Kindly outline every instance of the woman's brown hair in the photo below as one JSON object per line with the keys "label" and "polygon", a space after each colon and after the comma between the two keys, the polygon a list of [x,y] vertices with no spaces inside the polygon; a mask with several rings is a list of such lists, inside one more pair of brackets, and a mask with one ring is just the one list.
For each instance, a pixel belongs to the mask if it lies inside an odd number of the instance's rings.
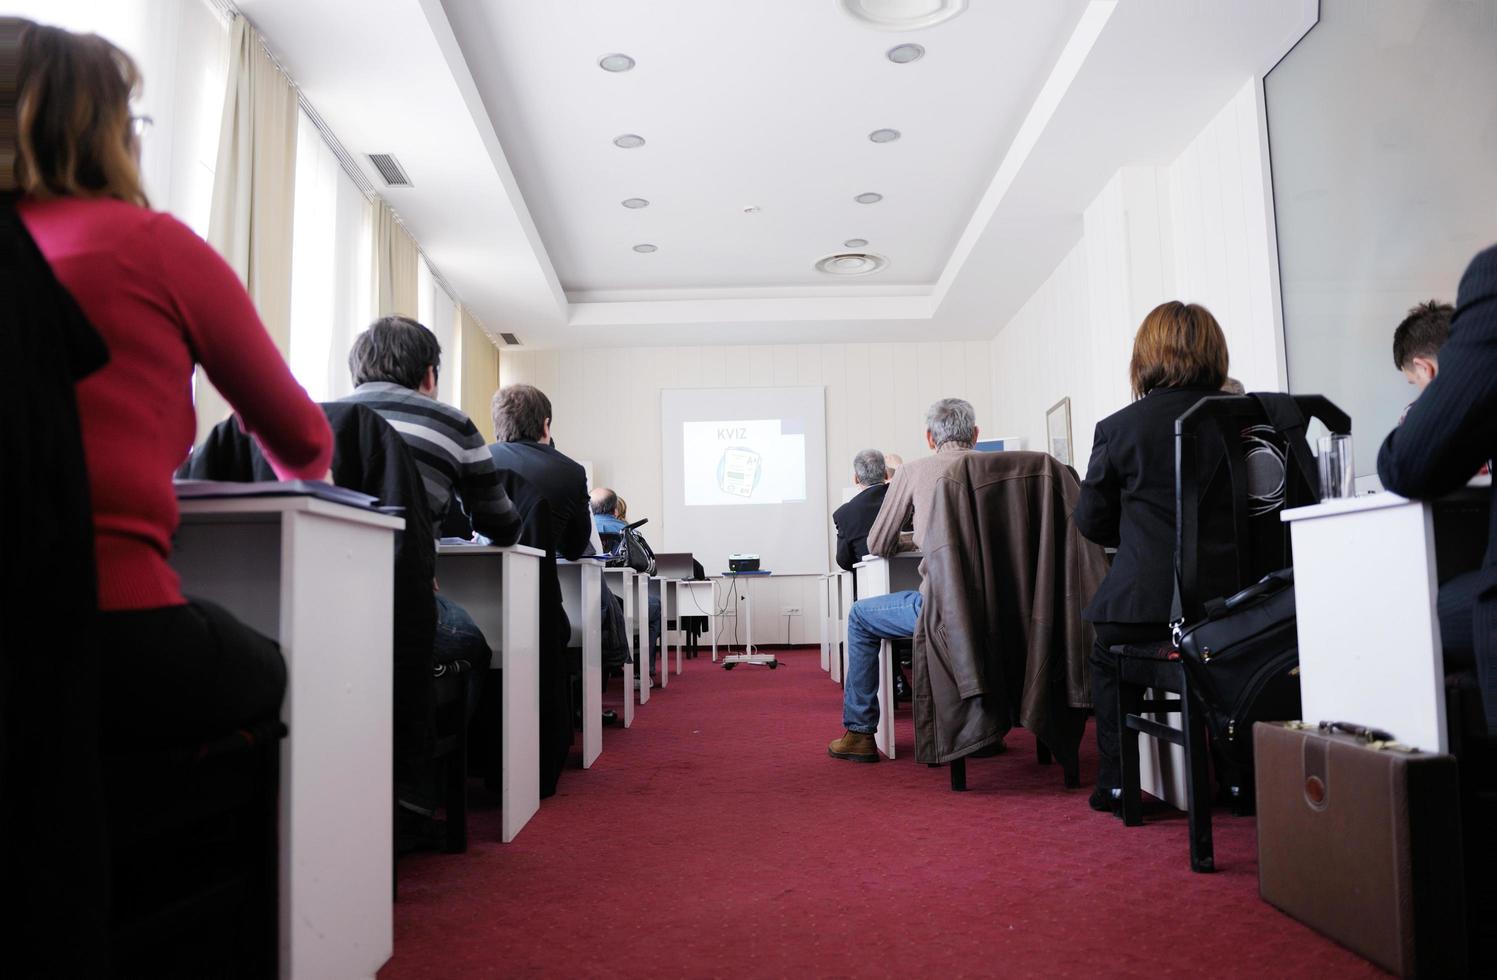
{"label": "woman's brown hair", "polygon": [[140,74],[130,56],[99,35],[75,33],[23,21],[19,32],[17,62],[15,183],[20,191],[38,198],[79,197],[109,197],[148,207],[140,176],[130,113],[130,100],[140,83]]}
{"label": "woman's brown hair", "polygon": [[1218,322],[1207,309],[1196,304],[1169,301],[1158,306],[1146,315],[1136,335],[1130,367],[1130,379],[1135,397],[1142,397],[1155,387],[1198,386],[1219,389],[1227,377],[1229,362],[1227,342]]}

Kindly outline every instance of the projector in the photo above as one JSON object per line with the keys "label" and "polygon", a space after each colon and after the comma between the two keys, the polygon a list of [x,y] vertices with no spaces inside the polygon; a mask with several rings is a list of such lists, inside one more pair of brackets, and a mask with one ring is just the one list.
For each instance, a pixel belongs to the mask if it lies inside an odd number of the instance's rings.
{"label": "projector", "polygon": [[760,567],[760,557],[756,554],[731,554],[728,558],[728,565],[731,572],[759,571]]}

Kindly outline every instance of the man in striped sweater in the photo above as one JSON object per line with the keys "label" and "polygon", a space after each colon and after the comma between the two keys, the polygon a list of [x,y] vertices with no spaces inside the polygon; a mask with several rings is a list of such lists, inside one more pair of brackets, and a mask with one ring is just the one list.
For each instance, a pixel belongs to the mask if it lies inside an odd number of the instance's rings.
{"label": "man in striped sweater", "polygon": [[[515,544],[521,533],[521,518],[500,483],[498,470],[483,437],[469,417],[459,409],[435,399],[441,352],[440,344],[429,329],[405,316],[389,316],[379,319],[355,339],[348,360],[356,391],[342,400],[363,403],[387,420],[401,435],[411,451],[423,479],[434,526],[439,526],[455,494],[466,510],[476,530],[499,546]],[[485,676],[492,654],[487,642],[467,612],[437,592],[438,622],[433,656],[438,664],[468,659],[480,679]]]}

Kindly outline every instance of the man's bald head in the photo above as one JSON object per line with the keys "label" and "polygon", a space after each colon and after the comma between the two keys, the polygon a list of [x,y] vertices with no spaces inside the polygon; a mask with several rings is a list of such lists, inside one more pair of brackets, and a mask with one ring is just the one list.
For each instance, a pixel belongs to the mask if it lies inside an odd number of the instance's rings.
{"label": "man's bald head", "polygon": [[612,489],[605,487],[599,487],[590,492],[590,509],[593,514],[614,515],[617,509],[618,501],[617,495]]}

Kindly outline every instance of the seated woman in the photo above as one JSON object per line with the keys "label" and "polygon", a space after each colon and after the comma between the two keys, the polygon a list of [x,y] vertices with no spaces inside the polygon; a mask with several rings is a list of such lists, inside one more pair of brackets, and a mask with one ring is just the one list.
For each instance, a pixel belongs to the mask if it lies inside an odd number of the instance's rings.
{"label": "seated woman", "polygon": [[171,475],[192,448],[196,425],[192,391],[193,369],[199,362],[261,444],[277,472],[287,478],[322,478],[328,471],[333,446],[325,417],[292,377],[233,270],[180,221],[149,209],[138,169],[139,146],[129,101],[141,78],[127,54],[101,38],[27,23],[19,32],[16,182],[23,195],[17,211],[49,264],[110,349],[108,364],[78,384],[76,393],[94,517],[104,695],[103,732],[150,742],[180,741],[227,731],[276,712],[285,688],[285,667],[277,646],[213,604],[185,599],[168,560],[179,515]]}
{"label": "seated woman", "polygon": [[1076,526],[1088,540],[1118,549],[1112,568],[1081,615],[1095,627],[1096,641],[1091,658],[1093,696],[1100,771],[1089,804],[1098,811],[1117,810],[1120,780],[1116,658],[1108,651],[1111,646],[1167,640],[1174,588],[1175,513],[1175,420],[1204,397],[1219,394],[1228,372],[1228,347],[1221,329],[1211,313],[1199,305],[1170,301],[1155,308],[1145,318],[1136,335],[1129,371],[1135,401],[1097,424],[1091,457],[1074,516]]}

